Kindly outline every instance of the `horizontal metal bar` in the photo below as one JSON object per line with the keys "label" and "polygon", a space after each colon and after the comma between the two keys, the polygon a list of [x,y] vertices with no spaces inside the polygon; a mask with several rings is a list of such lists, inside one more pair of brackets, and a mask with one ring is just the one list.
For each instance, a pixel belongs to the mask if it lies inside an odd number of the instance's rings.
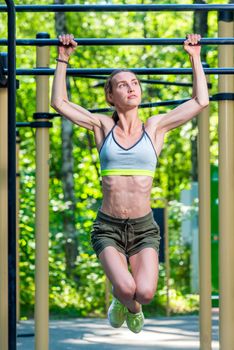
{"label": "horizontal metal bar", "polygon": [[[185,102],[189,100],[190,99],[182,99],[180,100],[172,100],[157,102],[147,103],[143,103],[139,105],[139,108],[150,108],[160,106],[178,105]],[[113,112],[113,109],[109,108],[100,108],[96,109],[90,109],[88,110],[92,113],[98,113]]]}
{"label": "horizontal metal bar", "polygon": [[[191,68],[132,68],[134,69],[128,68],[134,73],[140,75],[170,75],[172,74],[191,75],[193,72]],[[67,68],[67,75],[77,76],[75,75],[104,74],[109,75],[115,70],[121,68],[99,68],[93,69],[95,68],[87,69],[71,69]],[[36,68],[32,69],[16,69],[16,75],[26,75],[28,76],[33,75],[54,75],[55,69],[47,68]],[[214,74],[234,74],[234,68],[230,68],[224,67],[226,68],[205,68],[204,71],[207,75]],[[8,74],[8,70],[4,68],[4,74],[6,75]]]}
{"label": "horizontal metal bar", "polygon": [[[188,98],[186,99],[172,100],[155,102],[147,103],[143,103],[139,105],[139,108],[151,108],[155,107],[164,106],[179,105],[190,100],[192,98]],[[113,112],[113,109],[111,108],[96,108],[94,109],[87,109],[92,113],[102,113]],[[209,99],[211,101],[217,101],[222,100],[216,95],[212,96],[210,96]],[[59,116],[59,114],[55,114],[55,116]],[[225,100],[225,99],[226,98],[222,99]]]}
{"label": "horizontal metal bar", "polygon": [[[186,38],[124,38],[75,38],[74,40],[81,46],[98,46],[102,45],[106,46],[125,45],[182,45]],[[60,41],[57,39],[16,39],[16,46],[56,46],[60,45]],[[199,41],[201,45],[234,45],[234,37],[223,37],[221,38],[203,38]],[[7,39],[0,39],[0,46],[7,46]]]}
{"label": "horizontal metal bar", "polygon": [[[185,102],[190,100],[190,98],[188,98],[186,99],[172,100],[155,102],[147,103],[143,103],[139,105],[139,108],[150,108],[162,106],[179,105]],[[92,109],[87,109],[92,113],[102,113],[113,112],[113,109],[111,108],[94,108]],[[33,127],[35,122],[16,122],[16,126],[19,127]],[[210,96],[209,100],[212,101],[218,101],[220,100],[220,96],[216,96],[219,94],[217,94],[213,96]],[[57,113],[50,113],[48,114],[52,117],[60,117],[63,116]]]}
{"label": "horizontal metal bar", "polygon": [[[234,10],[234,4],[226,4],[225,5],[219,4],[144,4],[140,5],[136,4],[128,5],[98,5],[94,4],[84,5],[75,4],[71,5],[59,5],[15,5],[16,12],[145,12],[152,11],[150,12],[161,11],[178,11],[182,12],[189,11],[213,11]],[[7,10],[6,5],[0,5],[0,12],[6,12]]]}
{"label": "horizontal metal bar", "polygon": [[32,122],[16,122],[16,127],[27,127],[36,128],[34,127],[39,128],[43,128],[47,127],[48,128],[52,127],[52,123],[47,121],[34,121]]}
{"label": "horizontal metal bar", "polygon": [[16,127],[31,127],[31,122],[16,122]]}
{"label": "horizontal metal bar", "polygon": [[[190,100],[192,98],[188,98],[186,99],[172,100],[155,102],[147,103],[143,103],[139,105],[139,108],[150,108],[162,106],[179,105]],[[98,108],[94,109],[90,109],[88,110],[92,113],[98,113],[113,112],[113,109],[109,108]],[[220,94],[215,94],[217,95],[211,96],[210,95],[209,100],[212,101],[219,101],[221,100],[220,96],[216,96]],[[233,101],[233,94],[229,94],[231,95],[229,100],[232,99]],[[224,99],[222,100],[225,100],[225,96]]]}
{"label": "horizontal metal bar", "polygon": [[[180,82],[174,81],[176,82],[171,82],[163,80],[147,79],[140,79],[140,82],[143,84],[151,84],[164,85],[181,86],[186,86],[190,87],[194,85],[193,84],[188,82]],[[80,76],[81,78],[94,79],[100,79],[105,80],[109,77],[108,76],[100,75],[86,75],[84,76]],[[210,82],[208,85],[210,89],[211,85]],[[78,75],[77,77],[79,77]]]}
{"label": "horizontal metal bar", "polygon": [[[147,108],[159,106],[178,105],[189,100],[190,99],[182,99],[178,100],[171,100],[158,102],[148,103],[143,103],[139,105],[139,108]],[[93,109],[87,109],[92,113],[98,113],[113,112],[113,109],[109,108],[95,108]],[[32,127],[34,122],[16,122],[16,126],[19,127]],[[51,117],[53,114],[53,117],[61,117],[62,115],[55,113],[50,113]]]}

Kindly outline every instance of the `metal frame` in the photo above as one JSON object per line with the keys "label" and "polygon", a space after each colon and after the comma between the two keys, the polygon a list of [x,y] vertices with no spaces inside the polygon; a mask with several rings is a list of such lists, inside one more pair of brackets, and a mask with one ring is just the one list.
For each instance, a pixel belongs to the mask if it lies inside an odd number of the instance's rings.
{"label": "metal frame", "polygon": [[[143,84],[161,85],[180,86],[192,87],[194,85],[190,82],[182,82],[176,81],[172,82],[164,80],[148,79],[140,79],[140,83]],[[95,79],[106,80],[108,76],[100,75],[95,76],[91,75],[88,75],[84,76],[79,76],[82,78],[86,78]],[[104,85],[104,81],[103,82],[99,82],[93,86],[94,88],[99,87],[103,87]],[[209,89],[211,86],[211,84],[209,84]]]}
{"label": "metal frame", "polygon": [[[234,285],[234,276],[233,272],[234,258],[232,247],[234,246],[234,236],[233,232],[234,218],[234,205],[233,201],[234,195],[234,121],[234,102],[229,100],[219,102],[219,121],[218,126],[219,152],[219,160],[218,158],[219,170],[218,197],[219,203],[219,335],[220,349],[225,350],[233,349],[234,343],[234,320],[233,316],[234,312],[234,301],[233,297]],[[223,13],[219,13],[218,30],[218,36],[234,35],[234,16],[233,12]],[[233,47],[228,46],[222,50],[219,47],[218,54],[218,62],[219,66],[234,66]],[[234,76],[220,76],[218,82],[219,93],[233,93],[234,89]]]}
{"label": "metal frame", "polygon": [[[182,75],[192,75],[193,73],[191,68],[129,68],[132,72],[138,75],[169,75],[173,74],[177,75],[181,74]],[[81,75],[95,75],[103,74],[110,75],[113,71],[121,68],[90,68],[77,69],[69,68],[67,70],[67,75],[74,75],[72,76]],[[49,68],[36,68],[32,69],[16,69],[16,75],[54,75],[55,69]],[[228,68],[205,68],[204,70],[205,74],[234,74],[234,68],[230,67]],[[4,68],[4,74],[8,76],[8,70]]]}
{"label": "metal frame", "polygon": [[[227,13],[234,10],[234,4],[220,5],[192,4],[194,5],[177,5],[173,4],[163,5],[60,5],[22,5],[14,6],[14,0],[5,0],[6,6],[0,5],[0,12],[8,12],[8,40],[2,39],[2,45],[8,45],[8,69],[4,70],[8,77],[8,184],[8,278],[9,290],[8,294],[9,306],[8,331],[8,345],[4,350],[12,350],[16,349],[16,222],[15,218],[16,208],[16,144],[15,140],[16,128],[16,73],[19,75],[54,75],[54,69],[20,69],[16,71],[16,65],[15,61],[16,55],[15,18],[16,12],[142,12],[149,11],[153,12],[160,11],[223,11]],[[88,45],[164,45],[168,44],[181,45],[185,39],[94,39],[79,39],[79,44]],[[130,69],[135,73],[141,75],[148,74],[192,74],[192,69],[182,69],[141,68],[137,69]],[[115,69],[68,69],[67,75],[109,74]],[[233,44],[233,38],[206,38],[201,40],[201,44],[215,44],[222,45]],[[58,45],[58,39],[53,42],[37,41],[33,43],[30,39],[21,41],[17,39],[17,45]],[[234,74],[234,68],[226,68],[205,69],[205,74]],[[227,343],[232,344],[229,340],[232,336],[231,329]]]}
{"label": "metal frame", "polygon": [[[136,4],[128,5],[108,5],[82,5],[74,4],[72,5],[19,5],[15,6],[16,12],[141,12],[176,11],[182,12],[193,11],[209,11],[234,10],[234,5],[232,4],[223,5],[219,4],[190,4],[192,5],[184,4],[146,4],[140,5]],[[0,12],[6,12],[6,6],[2,5],[0,7]]]}
{"label": "metal frame", "polygon": [[[73,38],[81,46],[113,46],[119,45],[123,46],[128,45],[138,45],[136,46],[145,45],[183,45],[185,38],[125,38]],[[16,39],[16,46],[58,46],[61,42],[57,39]],[[234,37],[228,37],[226,38],[203,38],[199,41],[201,45],[234,45]],[[0,45],[5,46],[7,45],[7,39],[0,39]]]}
{"label": "metal frame", "polygon": [[8,79],[8,286],[9,284],[8,293],[9,306],[8,315],[9,315],[8,322],[8,345],[11,350],[16,349],[16,219],[16,152],[16,93],[15,95],[16,87],[16,33],[15,8],[13,0],[5,0],[7,5],[8,19],[8,70],[9,74]]}
{"label": "metal frame", "polygon": [[[139,105],[139,108],[150,108],[162,106],[166,106],[179,105],[189,100],[191,98],[186,98],[188,99],[172,100],[156,102],[143,103]],[[234,100],[234,96],[233,92],[228,94],[216,94],[212,96],[210,96],[209,100],[212,101],[230,100]],[[87,109],[92,113],[104,113],[113,112],[113,108],[95,108],[91,109]],[[17,122],[16,125],[18,127],[38,127],[38,125],[34,122]],[[48,113],[47,119],[49,115],[51,119],[55,117],[61,117],[61,115],[57,113]],[[49,123],[48,126],[50,125]]]}

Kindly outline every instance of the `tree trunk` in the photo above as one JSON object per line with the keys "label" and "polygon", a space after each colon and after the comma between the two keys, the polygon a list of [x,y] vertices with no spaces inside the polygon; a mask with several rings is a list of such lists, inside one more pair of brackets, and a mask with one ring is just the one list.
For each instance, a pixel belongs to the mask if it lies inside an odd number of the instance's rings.
{"label": "tree trunk", "polygon": [[[65,246],[66,272],[68,277],[74,276],[73,274],[73,270],[76,260],[78,252],[78,241],[76,229],[75,224],[75,205],[74,184],[73,171],[74,167],[73,150],[72,138],[73,132],[73,126],[71,122],[64,118],[62,118],[62,170],[61,168],[63,188],[64,201],[68,203],[68,209],[63,212],[63,227],[65,242]],[[65,17],[65,13],[59,12],[55,14],[55,27],[57,35],[67,32]],[[70,99],[70,84],[68,76],[67,78],[67,86],[68,96]],[[63,4],[66,2],[63,0],[54,0],[54,4]]]}
{"label": "tree trunk", "polygon": [[[207,37],[208,28],[207,21],[207,16],[208,12],[196,11],[194,11],[193,33],[197,33],[201,35],[203,37]],[[197,134],[196,136],[192,136],[191,140],[191,144],[192,176],[192,182],[197,182],[198,180],[198,165],[197,144]],[[203,46],[201,52],[201,58],[202,62],[206,62],[206,55],[205,46]],[[197,118],[193,118],[192,121],[192,127],[193,129],[197,128]],[[194,4],[206,4],[206,1],[202,0],[194,0]]]}

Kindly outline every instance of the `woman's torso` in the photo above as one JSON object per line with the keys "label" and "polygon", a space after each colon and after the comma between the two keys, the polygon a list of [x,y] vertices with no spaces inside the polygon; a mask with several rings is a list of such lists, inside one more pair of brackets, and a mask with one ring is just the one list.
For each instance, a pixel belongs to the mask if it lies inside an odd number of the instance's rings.
{"label": "woman's torso", "polygon": [[[101,210],[111,216],[125,218],[134,218],[143,216],[149,213],[151,209],[151,205],[150,201],[153,178],[152,176],[140,175],[133,175],[129,176],[121,175],[115,175],[113,176],[102,176],[102,182],[103,198]],[[135,147],[131,147],[138,144],[140,148],[140,142],[142,138],[144,131],[147,133],[147,137],[151,139],[151,147],[153,147],[155,152],[159,157],[163,143],[163,136],[157,135],[157,139],[155,128],[153,123],[145,123],[143,132],[140,126],[133,135],[127,137],[121,134],[118,126],[114,127],[115,123],[112,118],[106,118],[102,129],[94,127],[95,139],[98,151],[100,151],[106,138],[113,128],[114,139],[117,143],[127,150]]]}

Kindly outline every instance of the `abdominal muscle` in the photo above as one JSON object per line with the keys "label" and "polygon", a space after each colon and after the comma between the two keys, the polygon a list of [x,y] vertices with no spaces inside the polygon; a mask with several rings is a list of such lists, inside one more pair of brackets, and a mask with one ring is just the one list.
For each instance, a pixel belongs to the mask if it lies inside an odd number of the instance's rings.
{"label": "abdominal muscle", "polygon": [[148,176],[134,176],[103,176],[102,181],[103,198],[102,205],[100,209],[103,212],[111,216],[121,218],[135,218],[144,216],[148,214],[151,210],[150,197],[153,179],[152,177]]}

